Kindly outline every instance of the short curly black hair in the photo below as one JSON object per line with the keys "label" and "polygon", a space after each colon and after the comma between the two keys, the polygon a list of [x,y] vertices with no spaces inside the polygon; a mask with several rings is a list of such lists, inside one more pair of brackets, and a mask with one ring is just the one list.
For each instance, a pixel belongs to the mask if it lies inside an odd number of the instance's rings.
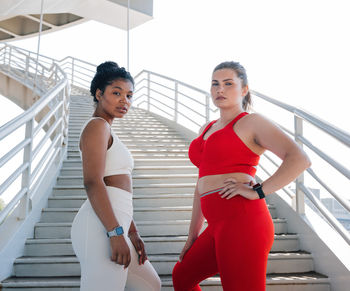
{"label": "short curly black hair", "polygon": [[96,92],[99,88],[103,93],[106,87],[116,80],[121,79],[130,81],[134,85],[134,80],[128,71],[126,71],[124,67],[119,67],[118,64],[112,61],[107,61],[102,63],[97,67],[95,75],[92,81],[91,80],[90,91],[91,94],[94,98],[94,102],[98,103],[96,96]]}

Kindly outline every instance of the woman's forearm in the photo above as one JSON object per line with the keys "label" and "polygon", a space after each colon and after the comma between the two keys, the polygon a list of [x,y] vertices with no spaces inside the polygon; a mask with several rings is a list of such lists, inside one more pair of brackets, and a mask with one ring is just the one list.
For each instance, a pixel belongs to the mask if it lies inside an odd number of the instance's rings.
{"label": "woman's forearm", "polygon": [[95,182],[97,183],[85,184],[85,186],[90,203],[96,214],[104,226],[107,231],[111,231],[112,230],[119,225],[119,224],[115,216],[108,197],[106,188],[104,183],[99,183]]}
{"label": "woman's forearm", "polygon": [[138,232],[137,227],[136,229],[136,225],[134,221],[135,220],[132,220],[130,225],[129,232],[130,233]]}
{"label": "woman's forearm", "polygon": [[276,172],[269,178],[263,182],[263,190],[265,194],[271,194],[287,185],[297,178],[304,170],[310,167],[311,163],[309,159],[305,153],[300,150],[295,150],[297,151],[287,154],[282,163]]}

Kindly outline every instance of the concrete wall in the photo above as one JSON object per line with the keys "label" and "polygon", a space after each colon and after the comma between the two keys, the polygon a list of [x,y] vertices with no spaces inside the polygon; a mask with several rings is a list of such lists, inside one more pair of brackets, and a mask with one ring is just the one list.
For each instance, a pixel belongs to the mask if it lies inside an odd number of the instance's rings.
{"label": "concrete wall", "polygon": [[[40,97],[37,95],[33,95],[32,89],[21,83],[15,79],[8,76],[0,71],[0,95],[4,96],[13,102],[24,110],[29,109]],[[39,114],[36,115],[35,121],[38,122],[51,110],[48,106],[45,106]],[[51,125],[56,121],[54,116],[49,120],[45,126],[44,124],[43,130],[46,132]]]}
{"label": "concrete wall", "polygon": [[330,278],[331,288],[332,291],[348,291],[350,282],[350,256],[349,247],[347,244],[334,229],[309,207],[306,204],[306,214],[302,216],[298,215],[286,201],[277,194],[272,194],[267,196],[267,201],[275,206],[279,217],[287,218],[288,230],[289,233],[297,233],[299,237],[300,249],[311,253],[314,261],[315,271],[328,276]]}
{"label": "concrete wall", "polygon": [[0,94],[9,99],[23,109],[26,110],[34,104],[38,97],[37,96],[33,96],[33,91],[26,86],[14,79],[9,77],[1,72],[0,73]]}

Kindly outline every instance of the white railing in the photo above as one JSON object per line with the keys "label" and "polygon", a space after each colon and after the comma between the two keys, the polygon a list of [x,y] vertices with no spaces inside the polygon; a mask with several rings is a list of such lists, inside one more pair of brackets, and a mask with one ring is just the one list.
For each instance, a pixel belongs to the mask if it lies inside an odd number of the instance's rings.
{"label": "white railing", "polygon": [[[0,49],[0,72],[18,81],[33,90],[33,97],[38,100],[27,110],[1,127],[0,128],[0,143],[22,129],[23,138],[13,146],[6,151],[1,153],[0,160],[0,168],[4,167],[15,157],[22,156],[21,161],[14,171],[9,172],[0,186],[0,196],[11,187],[17,179],[21,179],[20,189],[0,213],[0,225],[15,208],[21,210],[17,212],[19,219],[25,219],[30,212],[37,188],[47,179],[46,173],[53,163],[57,161],[57,156],[63,156],[66,150],[64,146],[67,142],[68,127],[69,86],[66,73],[54,62],[36,63],[36,59],[33,53],[5,44]],[[40,131],[44,128],[45,134]]]}
{"label": "white railing", "polygon": [[[219,112],[213,107],[209,93],[177,80],[159,74],[144,70],[135,77],[135,86],[134,105],[174,121],[196,133],[201,125],[217,117]],[[84,90],[89,90],[90,83],[96,69],[96,65],[69,56],[59,61],[39,54],[38,76],[40,81],[35,85],[35,74],[33,60],[37,57],[35,53],[5,45],[6,49],[0,47],[0,65],[10,74],[15,77],[25,79],[27,84],[38,91],[52,88],[53,81],[58,82],[63,74],[73,85]],[[333,168],[348,181],[350,177],[350,171],[341,163],[329,155],[319,146],[314,145],[309,135],[303,133],[305,126],[310,126],[331,137],[348,150],[350,146],[350,134],[304,111],[271,98],[257,92],[251,91],[253,98],[260,102],[264,102],[273,108],[267,112],[280,110],[281,114],[276,123],[302,147],[312,152],[318,158],[324,161],[328,166]],[[312,167],[295,180],[295,191],[291,191],[288,187],[282,189],[295,203],[295,211],[303,216],[305,209],[305,195],[318,210],[320,215],[324,217],[350,245],[350,235],[345,229],[306,185],[305,176],[314,179],[328,194],[339,202],[346,211],[350,214],[350,203],[319,176],[319,168]],[[279,166],[278,161],[268,153],[264,154],[265,161],[258,167],[269,176]],[[33,142],[26,138],[12,150],[18,152]],[[22,172],[24,167],[28,171],[26,160],[9,181]],[[10,155],[1,157],[0,166],[10,157]],[[7,53],[7,51],[17,52],[16,56]],[[28,123],[29,119],[23,119],[21,124]],[[14,60],[14,65],[9,66],[9,62]],[[7,135],[0,134],[0,140]],[[267,165],[268,161],[272,165],[273,169]],[[18,197],[26,195],[18,192]],[[35,175],[40,171],[36,168]],[[47,68],[52,68],[49,74]],[[36,134],[40,130],[33,130]],[[21,188],[25,192],[29,189]],[[261,104],[255,108],[261,108]],[[47,120],[51,119],[47,114]],[[40,122],[38,126],[45,124]]]}
{"label": "white railing", "polygon": [[[211,108],[210,98],[210,94],[180,81],[148,71],[144,70],[135,77],[135,83],[136,85],[133,105],[158,114],[186,127],[195,132],[206,122],[213,119],[216,110]],[[303,133],[305,125],[310,126],[326,135],[331,137],[348,151],[350,149],[350,134],[304,111],[276,100],[254,91],[251,91],[253,98],[266,103],[270,106],[275,106],[270,110],[275,111],[277,107],[281,112],[277,123],[288,135],[292,136],[301,147],[305,147],[310,151],[318,158],[324,161],[328,166],[334,168],[348,182],[350,178],[350,171],[341,163],[326,153],[321,148],[314,145],[309,135]],[[306,196],[318,210],[320,215],[324,217],[343,238],[350,245],[350,234],[327,209],[322,203],[306,185],[305,181],[305,175],[309,175],[315,181],[332,197],[340,203],[349,214],[350,212],[350,202],[329,186],[317,173],[320,168],[314,169],[311,167],[297,178],[295,182],[295,193],[286,187],[282,190],[293,200],[295,200],[295,211],[301,215],[305,214],[305,205],[304,196]],[[268,153],[264,155],[265,161],[260,164],[260,168],[269,176],[274,172],[268,168],[267,162],[271,163],[275,171],[280,164]],[[289,128],[284,123],[289,124]],[[288,119],[288,113],[291,117]],[[347,157],[350,156],[348,152]]]}
{"label": "white railing", "polygon": [[[0,63],[8,67],[8,62],[14,58],[9,55],[8,52],[13,51],[20,52],[23,56],[25,55],[29,60],[34,61],[34,63],[29,62],[27,67],[17,70],[17,73],[21,81],[25,80],[22,73],[23,71],[28,72],[29,78],[32,82],[28,82],[29,86],[34,80],[36,67],[38,64],[38,72],[43,71],[43,66],[50,67],[54,64],[57,64],[58,66],[65,74],[72,87],[76,86],[77,87],[84,90],[89,90],[91,81],[96,71],[96,65],[90,63],[77,58],[69,56],[66,57],[61,60],[57,60],[40,54],[38,55],[35,53],[25,49],[16,47],[6,44],[0,44],[0,59],[4,60]],[[47,73],[43,79],[37,78],[38,85],[36,87],[40,86],[43,81],[50,76]],[[16,61],[7,69],[13,72],[16,72]],[[38,63],[36,63],[37,56],[38,58]],[[41,74],[42,78],[45,75]]]}
{"label": "white railing", "polygon": [[195,131],[211,119],[218,110],[211,105],[209,93],[177,80],[149,71],[142,70],[135,78],[135,93],[134,102],[135,106],[154,112],[160,115]]}

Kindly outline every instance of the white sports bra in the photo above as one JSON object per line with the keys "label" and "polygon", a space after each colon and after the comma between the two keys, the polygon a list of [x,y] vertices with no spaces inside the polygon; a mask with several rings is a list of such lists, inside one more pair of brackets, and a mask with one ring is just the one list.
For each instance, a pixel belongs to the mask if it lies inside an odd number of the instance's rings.
{"label": "white sports bra", "polygon": [[[134,166],[134,161],[132,156],[127,147],[122,143],[118,137],[113,131],[111,127],[110,128],[111,135],[113,139],[112,144],[108,150],[107,148],[105,166],[104,177],[109,176],[121,174],[131,174]],[[87,124],[93,119],[102,119],[110,126],[108,122],[104,119],[100,117],[92,117],[86,122],[82,128],[79,139],[80,144],[80,140],[81,134]],[[81,151],[79,145],[80,156],[82,157]]]}

